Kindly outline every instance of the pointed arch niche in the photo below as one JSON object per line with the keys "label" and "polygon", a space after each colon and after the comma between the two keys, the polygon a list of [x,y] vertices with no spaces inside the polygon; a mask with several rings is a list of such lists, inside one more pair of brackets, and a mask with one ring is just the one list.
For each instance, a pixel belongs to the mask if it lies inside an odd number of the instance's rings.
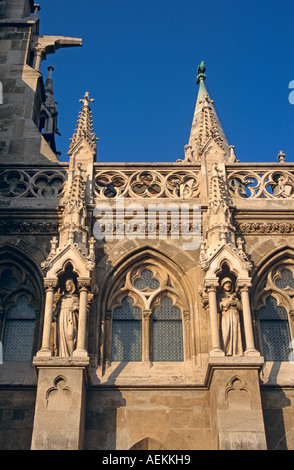
{"label": "pointed arch niche", "polygon": [[145,363],[162,362],[180,362],[191,359],[191,331],[190,320],[191,316],[189,299],[190,291],[182,272],[177,265],[163,255],[149,250],[135,254],[126,261],[122,261],[108,276],[101,291],[100,302],[100,320],[99,365],[108,367],[113,362],[141,362]]}
{"label": "pointed arch niche", "polygon": [[42,286],[42,276],[34,262],[23,252],[15,247],[6,246],[1,248],[0,253],[1,262],[0,263],[0,340],[3,347],[3,362],[30,362],[37,349],[40,339],[41,328],[40,321],[40,313],[42,309],[44,301],[44,294]]}
{"label": "pointed arch niche", "polygon": [[256,272],[255,279],[253,286],[252,309],[254,312],[255,329],[259,348],[266,361],[288,362],[293,359],[291,355],[293,334],[294,302],[294,253],[293,249],[285,247],[277,251],[271,253],[260,265]]}
{"label": "pointed arch niche", "polygon": [[[73,356],[88,356],[87,347],[87,323],[88,311],[93,294],[89,293],[91,285],[91,280],[89,271],[86,265],[81,262],[81,256],[71,244],[61,255],[59,259],[49,269],[44,280],[44,284],[46,292],[46,297],[44,313],[44,321],[42,341],[42,348],[38,351],[37,356],[49,357],[53,355],[66,357]],[[58,327],[54,323],[59,313],[55,311],[59,304],[66,296],[70,297],[69,303],[75,304],[74,309],[76,313],[74,332],[69,334],[74,338],[74,351],[72,347],[68,351],[61,354],[57,339],[58,333],[57,334]],[[65,292],[65,286],[67,281],[72,281],[74,288],[68,292]],[[65,308],[69,308],[66,304]]]}
{"label": "pointed arch niche", "polygon": [[[259,352],[255,348],[250,301],[249,290],[251,286],[251,279],[249,275],[249,264],[232,245],[227,244],[222,246],[217,254],[213,257],[205,276],[204,283],[205,289],[202,294],[204,302],[209,311],[211,334],[211,348],[210,355],[215,356],[234,355],[239,356],[243,355],[248,356],[260,356]],[[222,319],[223,315],[219,319],[219,310],[224,308],[224,314],[229,304],[222,306],[219,301],[218,296],[223,281],[227,276],[230,280],[232,290],[227,297],[236,294],[236,298],[240,296],[240,304],[238,307],[234,298],[234,307],[242,313],[242,331],[236,335],[245,338],[241,341],[244,343],[242,348],[237,348],[233,353],[231,349],[224,350],[223,338],[221,338],[220,320]],[[231,332],[239,327],[241,317],[239,316],[238,322],[234,322],[232,326]],[[232,336],[230,332],[230,342]]]}

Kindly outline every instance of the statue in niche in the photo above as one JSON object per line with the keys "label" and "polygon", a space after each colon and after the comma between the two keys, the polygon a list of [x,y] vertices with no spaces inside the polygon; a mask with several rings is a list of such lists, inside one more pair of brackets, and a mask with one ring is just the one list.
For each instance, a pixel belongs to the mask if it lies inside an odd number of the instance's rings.
{"label": "statue in niche", "polygon": [[220,305],[221,319],[221,327],[223,347],[226,356],[239,356],[243,355],[240,321],[240,313],[242,309],[242,304],[234,290],[231,278],[225,277],[221,282],[221,286],[222,292],[219,307]]}
{"label": "statue in niche", "polygon": [[55,339],[53,348],[56,355],[60,357],[68,357],[72,355],[76,347],[78,324],[79,300],[79,296],[75,293],[76,287],[73,279],[67,279],[65,283],[65,289],[63,294],[59,299],[56,307],[54,311],[53,320],[55,323],[55,331],[56,329]]}

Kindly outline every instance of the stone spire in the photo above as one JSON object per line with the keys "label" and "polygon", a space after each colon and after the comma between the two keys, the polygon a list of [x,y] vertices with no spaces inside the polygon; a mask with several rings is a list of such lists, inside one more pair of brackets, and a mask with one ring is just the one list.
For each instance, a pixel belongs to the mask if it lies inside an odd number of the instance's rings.
{"label": "stone spire", "polygon": [[40,131],[44,130],[42,134],[55,154],[56,153],[55,134],[61,135],[60,134],[57,128],[57,114],[58,116],[57,107],[57,103],[54,98],[53,83],[52,72],[54,71],[54,67],[50,66],[48,68],[48,75],[44,86],[45,96],[45,101],[42,103],[40,111]]}
{"label": "stone spire", "polygon": [[62,257],[67,253],[66,257],[70,260],[69,248],[71,253],[75,252],[78,253],[79,259],[84,263],[86,268],[92,270],[94,267],[94,252],[95,238],[89,238],[89,230],[87,216],[87,205],[85,201],[85,196],[86,184],[82,174],[85,170],[82,169],[82,164],[78,163],[75,169],[74,176],[68,189],[62,201],[63,210],[61,222],[59,229],[59,241],[55,236],[51,242],[51,250],[46,260],[42,265],[42,269],[51,269],[55,262],[59,262]]}
{"label": "stone spire", "polygon": [[212,161],[221,162],[232,162],[236,160],[232,146],[231,148],[227,141],[213,105],[213,100],[211,100],[204,83],[206,77],[205,72],[206,70],[204,60],[198,67],[197,80],[197,84],[199,84],[199,89],[191,131],[188,145],[185,146],[185,162],[200,162],[203,155],[208,156]]}
{"label": "stone spire", "polygon": [[94,102],[94,100],[89,98],[89,92],[86,92],[83,99],[79,100],[83,104],[80,111],[77,122],[77,126],[73,135],[69,149],[68,155],[73,154],[81,143],[87,143],[93,155],[96,155],[96,151],[97,145],[96,143],[98,139],[95,134],[93,130],[93,123],[92,112],[90,106],[90,102]]}
{"label": "stone spire", "polygon": [[211,173],[209,191],[209,198],[208,207],[203,229],[203,239],[200,254],[200,263],[202,269],[207,270],[211,262],[217,255],[221,251],[224,246],[228,247],[233,253],[241,259],[248,269],[251,269],[251,266],[244,251],[243,250],[241,240],[236,240],[235,235],[236,230],[234,225],[231,206],[227,193],[225,174],[222,164],[218,166],[215,162],[210,171]]}
{"label": "stone spire", "polygon": [[78,164],[72,181],[69,190],[64,199],[64,210],[62,220],[62,225],[60,231],[60,242],[61,246],[65,244],[69,241],[72,243],[78,243],[80,247],[85,247],[87,242],[88,229],[86,225],[87,209],[85,202],[85,183],[82,176],[82,165]]}

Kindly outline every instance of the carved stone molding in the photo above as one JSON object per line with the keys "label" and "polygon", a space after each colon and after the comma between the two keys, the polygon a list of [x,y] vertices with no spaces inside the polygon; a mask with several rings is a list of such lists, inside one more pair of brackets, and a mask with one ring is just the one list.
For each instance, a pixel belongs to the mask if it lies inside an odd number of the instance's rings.
{"label": "carved stone molding", "polygon": [[53,234],[57,234],[59,225],[58,222],[35,222],[11,221],[0,221],[0,233],[4,234],[13,233],[40,233]]}
{"label": "carved stone molding", "polygon": [[262,223],[256,222],[240,222],[235,224],[238,232],[244,234],[270,234],[275,233],[277,234],[294,233],[294,223],[278,223],[266,222]]}

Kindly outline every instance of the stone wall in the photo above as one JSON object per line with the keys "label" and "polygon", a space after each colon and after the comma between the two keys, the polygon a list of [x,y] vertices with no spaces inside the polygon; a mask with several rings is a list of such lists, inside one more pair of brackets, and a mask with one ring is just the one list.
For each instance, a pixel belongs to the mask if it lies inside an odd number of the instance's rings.
{"label": "stone wall", "polygon": [[210,416],[208,392],[204,390],[190,389],[122,389],[108,388],[104,390],[100,388],[92,388],[87,392],[85,446],[85,449],[114,450],[144,449],[161,450],[197,450],[212,449],[212,441],[210,425]]}
{"label": "stone wall", "polygon": [[33,426],[36,392],[36,388],[23,388],[20,390],[11,388],[8,388],[0,390],[0,450],[29,450],[31,445],[31,441]]}
{"label": "stone wall", "polygon": [[292,404],[294,399],[294,390],[275,386],[277,387],[261,387],[261,395],[263,412],[268,450],[294,450],[294,412]]}

